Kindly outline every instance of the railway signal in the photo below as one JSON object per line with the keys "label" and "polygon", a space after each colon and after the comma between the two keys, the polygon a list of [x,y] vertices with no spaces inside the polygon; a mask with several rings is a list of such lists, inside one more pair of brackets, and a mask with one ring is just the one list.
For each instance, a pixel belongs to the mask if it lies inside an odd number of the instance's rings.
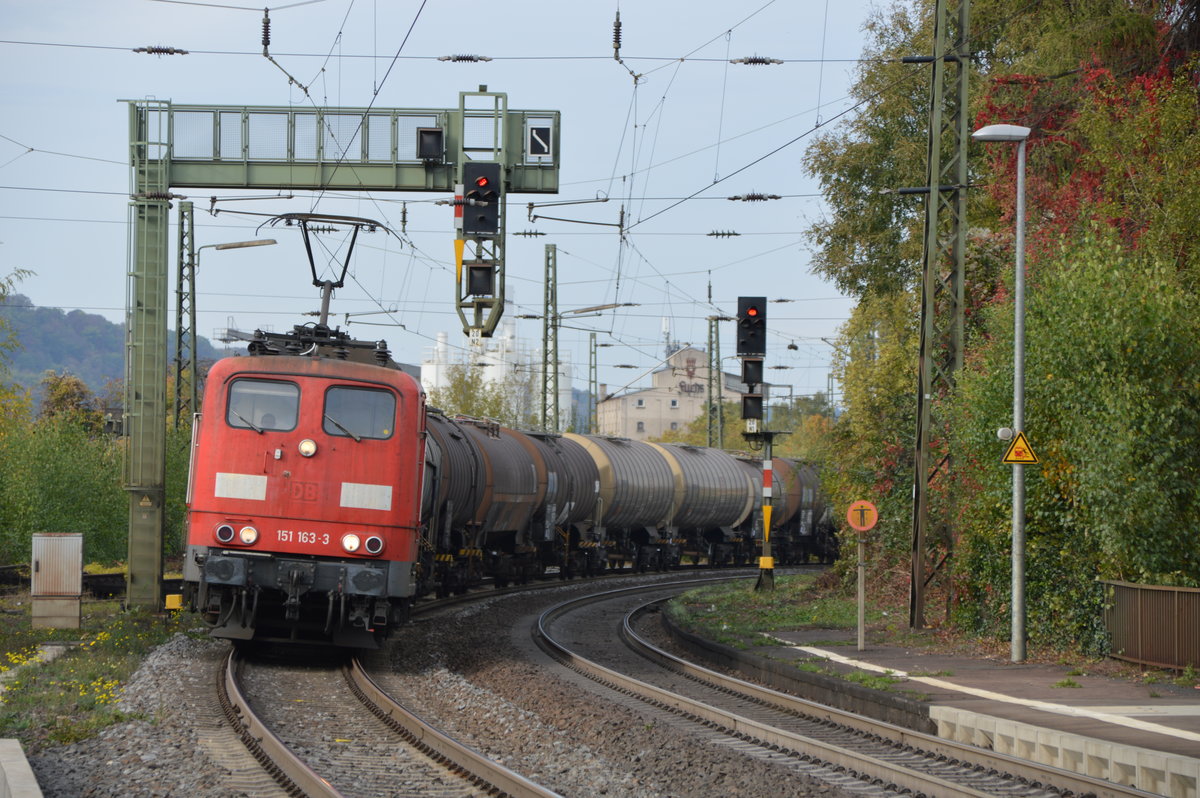
{"label": "railway signal", "polygon": [[482,162],[468,161],[463,166],[464,199],[463,218],[463,233],[469,235],[494,235],[499,231],[501,199],[503,193],[501,167],[498,162]]}
{"label": "railway signal", "polygon": [[737,355],[742,359],[742,380],[747,389],[742,399],[742,416],[744,420],[763,420],[764,404],[762,391],[763,377],[763,355],[765,355],[765,327],[766,297],[739,297],[737,316]]}
{"label": "railway signal", "polygon": [[746,384],[748,388],[752,389],[756,386],[761,386],[763,382],[763,357],[747,357],[741,357],[742,363],[742,381]]}
{"label": "railway signal", "polygon": [[744,435],[754,448],[764,447],[763,474],[762,517],[763,522],[762,555],[759,559],[760,573],[755,587],[757,591],[774,590],[774,560],[772,556],[770,539],[772,502],[772,448],[774,436],[788,433],[768,431],[762,423],[764,416],[763,373],[763,359],[766,353],[766,297],[739,297],[737,315],[737,353],[742,363],[742,378],[746,391],[742,398],[742,414],[747,430]]}
{"label": "railway signal", "polygon": [[737,317],[737,356],[757,355],[765,355],[766,345],[766,297],[739,297]]}
{"label": "railway signal", "polygon": [[741,360],[742,364],[742,381],[745,385],[747,392],[742,398],[742,419],[762,419],[764,410],[764,398],[762,393],[763,377],[763,358],[742,356]]}

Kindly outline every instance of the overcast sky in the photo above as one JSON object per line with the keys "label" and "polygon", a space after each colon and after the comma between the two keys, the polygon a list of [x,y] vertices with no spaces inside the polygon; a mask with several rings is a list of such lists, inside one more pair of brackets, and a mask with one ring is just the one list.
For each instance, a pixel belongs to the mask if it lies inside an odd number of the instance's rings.
{"label": "overcast sky", "polygon": [[[151,98],[182,104],[314,107],[453,108],[460,92],[480,87],[507,93],[509,109],[559,110],[562,115],[560,194],[509,196],[507,266],[511,315],[541,313],[546,243],[558,246],[559,311],[609,302],[638,303],[579,323],[601,331],[600,378],[612,392],[662,360],[664,323],[675,341],[706,347],[708,315],[734,313],[739,294],[794,301],[769,305],[769,354],[769,379],[802,395],[826,389],[831,338],[848,316],[852,303],[810,272],[805,230],[823,213],[817,185],[802,172],[802,156],[818,125],[833,124],[852,106],[846,91],[862,47],[869,0],[780,0],[733,4],[709,0],[571,1],[325,0],[271,10],[271,62],[262,56],[262,9],[148,0],[0,0],[3,114],[0,118],[0,278],[18,268],[36,272],[17,287],[37,305],[86,310],[122,323],[126,296],[129,173],[127,100]],[[455,345],[466,344],[454,308],[452,213],[435,193],[376,193],[341,199],[312,194],[234,202],[239,193],[221,190],[219,208],[269,213],[309,211],[370,217],[400,231],[402,200],[408,203],[402,240],[381,235],[360,239],[348,285],[333,298],[334,317],[395,308],[391,315],[351,316],[351,330],[363,338],[386,338],[398,360],[418,364],[443,330]],[[256,220],[231,214],[208,215],[209,193],[179,189],[195,203],[195,246],[272,236],[280,245],[248,250],[203,250],[197,291],[198,333],[210,338],[219,327],[288,329],[319,306],[299,234],[287,229],[258,233]],[[629,229],[624,244],[613,227],[527,219],[526,202],[609,198],[609,202],[546,208],[545,215],[615,224],[623,204]],[[586,388],[588,333],[564,328],[559,344],[576,366],[575,387]],[[520,320],[518,334],[539,347],[541,321]],[[778,201],[747,203],[724,199],[752,192],[783,195]],[[623,64],[613,59],[613,20],[620,10]],[[189,55],[159,56],[131,52],[146,46],[176,47]],[[490,56],[489,63],[438,62],[437,57],[458,54]],[[753,56],[782,59],[783,65],[734,65],[728,60]],[[723,324],[722,355],[735,354],[732,323]],[[367,322],[401,322],[405,327],[366,327]],[[547,234],[533,239],[512,235],[524,229]],[[172,208],[170,242],[175,247],[177,214]]]}

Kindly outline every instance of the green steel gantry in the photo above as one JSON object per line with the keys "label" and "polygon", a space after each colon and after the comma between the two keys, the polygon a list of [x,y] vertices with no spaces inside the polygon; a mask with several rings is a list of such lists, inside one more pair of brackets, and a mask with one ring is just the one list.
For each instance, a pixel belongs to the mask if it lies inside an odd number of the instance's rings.
{"label": "green steel gantry", "polygon": [[[461,195],[462,167],[466,160],[500,162],[506,191],[525,193],[558,192],[560,112],[508,110],[506,95],[481,88],[478,92],[460,92],[457,109],[321,108],[181,105],[155,100],[128,101],[131,171],[126,311],[127,338],[124,430],[129,442],[124,481],[130,498],[127,605],[161,608],[165,471],[169,211],[173,188],[437,192]],[[474,293],[459,274],[455,305],[471,338],[490,335],[503,311],[503,227],[493,236],[470,236],[474,267],[492,269],[491,293]],[[188,317],[189,377],[186,400],[195,408],[193,232],[189,214],[180,231],[180,285],[176,311]]]}

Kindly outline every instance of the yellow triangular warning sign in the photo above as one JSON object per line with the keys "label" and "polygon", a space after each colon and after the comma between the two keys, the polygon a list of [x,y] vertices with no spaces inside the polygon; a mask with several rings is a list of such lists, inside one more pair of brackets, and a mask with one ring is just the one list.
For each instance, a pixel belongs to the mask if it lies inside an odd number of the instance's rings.
{"label": "yellow triangular warning sign", "polygon": [[1003,463],[1008,464],[1036,464],[1040,462],[1028,442],[1022,431],[1017,433],[1006,451],[1003,459]]}

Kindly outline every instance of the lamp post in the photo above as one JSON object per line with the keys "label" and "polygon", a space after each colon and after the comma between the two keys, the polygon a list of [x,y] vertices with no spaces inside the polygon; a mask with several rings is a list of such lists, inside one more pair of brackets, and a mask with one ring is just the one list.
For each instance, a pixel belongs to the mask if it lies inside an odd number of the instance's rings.
{"label": "lamp post", "polygon": [[[518,319],[543,319],[543,348],[541,426],[543,431],[560,432],[559,381],[558,330],[563,327],[591,332],[594,339],[594,331],[562,324],[565,317],[578,318],[601,315],[601,311],[622,307],[636,307],[638,303],[611,303],[557,312],[557,290],[555,282],[547,282],[545,309],[544,314],[519,314]],[[548,253],[548,260],[553,263],[554,255]],[[554,271],[548,273],[549,281]]]}
{"label": "lamp post", "polygon": [[[984,126],[972,134],[973,139],[988,142],[1017,142],[1015,274],[1014,301],[1014,370],[1013,429],[1014,435],[1023,432],[1024,416],[1024,329],[1025,295],[1024,239],[1025,235],[1025,175],[1026,141],[1031,131],[1028,127],[1005,124]],[[1026,658],[1025,550],[1025,497],[1023,463],[1013,463],[1012,537],[1012,610],[1011,661],[1022,662]]]}
{"label": "lamp post", "polygon": [[[177,335],[175,357],[175,385],[176,429],[180,422],[179,410],[183,404],[183,389],[185,368],[190,378],[188,406],[193,414],[198,408],[199,381],[195,334],[196,324],[194,295],[186,302],[183,293],[184,289],[182,278],[177,286]],[[210,248],[221,250],[272,245],[278,243],[273,239],[258,239],[246,241],[204,245],[196,249],[191,259],[191,271],[193,288],[198,275],[200,255],[203,249]],[[180,340],[184,329],[191,330],[191,340],[187,341]],[[181,318],[186,304],[188,320]],[[187,361],[185,364],[183,352],[187,350]]]}
{"label": "lamp post", "polygon": [[604,398],[599,395],[598,384],[598,360],[597,349],[601,347],[612,347],[612,343],[597,343],[597,332],[591,331],[589,335],[589,376],[588,381],[589,413],[588,434],[597,434],[599,429],[598,418],[598,404]]}

